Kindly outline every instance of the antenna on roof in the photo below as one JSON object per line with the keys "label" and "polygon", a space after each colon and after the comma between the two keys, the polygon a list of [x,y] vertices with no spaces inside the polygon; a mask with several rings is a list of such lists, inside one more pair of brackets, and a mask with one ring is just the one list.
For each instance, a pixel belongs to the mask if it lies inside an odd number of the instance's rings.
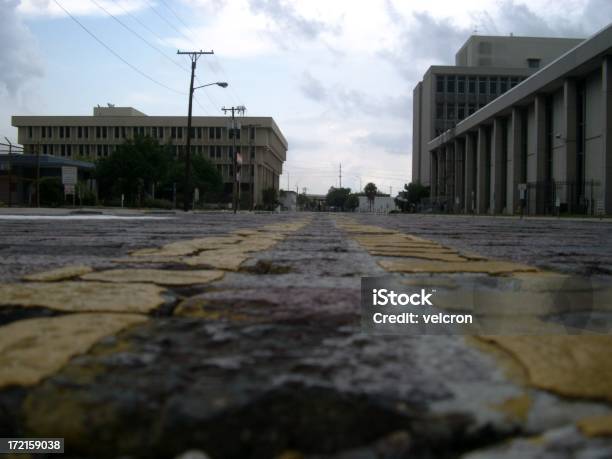
{"label": "antenna on roof", "polygon": [[115,106],[115,104],[107,103],[107,106],[110,108],[114,108]]}

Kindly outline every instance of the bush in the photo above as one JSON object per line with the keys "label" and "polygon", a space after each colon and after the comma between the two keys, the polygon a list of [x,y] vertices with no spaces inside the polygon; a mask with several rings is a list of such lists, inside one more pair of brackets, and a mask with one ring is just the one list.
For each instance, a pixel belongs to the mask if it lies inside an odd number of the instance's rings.
{"label": "bush", "polygon": [[153,208],[164,209],[168,210],[173,208],[173,204],[171,201],[163,199],[158,199],[146,198],[144,201],[143,206],[147,208]]}
{"label": "bush", "polygon": [[62,205],[64,201],[64,191],[61,179],[57,177],[43,177],[39,183],[40,201],[41,205],[55,207]]}

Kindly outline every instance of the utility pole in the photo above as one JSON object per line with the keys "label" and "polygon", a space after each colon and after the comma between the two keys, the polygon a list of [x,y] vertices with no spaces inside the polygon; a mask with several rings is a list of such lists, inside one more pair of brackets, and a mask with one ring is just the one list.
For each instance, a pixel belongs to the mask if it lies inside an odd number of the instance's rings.
{"label": "utility pole", "polygon": [[191,60],[191,73],[189,94],[188,111],[187,136],[186,140],[185,163],[184,199],[183,209],[186,213],[190,208],[192,200],[191,173],[191,136],[192,114],[192,102],[194,90],[194,78],[197,61],[201,55],[208,54],[214,54],[214,51],[192,51],[182,52],[178,49],[177,54],[182,55],[188,55]]}
{"label": "utility pole", "polygon": [[339,165],[339,188],[342,188],[342,175],[341,162]]}
{"label": "utility pole", "polygon": [[239,106],[235,107],[233,106],[229,108],[222,107],[222,110],[224,113],[231,112],[232,120],[231,130],[232,134],[233,162],[233,199],[232,197],[233,205],[233,210],[235,214],[239,205],[239,185],[240,187],[239,178],[239,174],[237,169],[238,161],[237,163],[236,140],[237,132],[235,120],[235,112],[239,112],[243,115],[247,108],[243,106]]}
{"label": "utility pole", "polygon": [[38,209],[40,206],[40,141],[37,145],[37,153],[36,170],[37,168],[36,175],[36,205]]}
{"label": "utility pole", "polygon": [[288,170],[287,172],[287,189],[289,192],[290,188],[290,175]]}

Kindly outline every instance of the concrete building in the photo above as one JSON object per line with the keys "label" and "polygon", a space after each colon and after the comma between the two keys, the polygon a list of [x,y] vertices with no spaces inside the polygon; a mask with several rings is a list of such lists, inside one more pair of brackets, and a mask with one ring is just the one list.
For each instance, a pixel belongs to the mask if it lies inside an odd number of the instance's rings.
{"label": "concrete building", "polygon": [[358,212],[388,213],[392,211],[397,209],[394,198],[390,196],[375,196],[374,200],[371,204],[369,200],[366,196],[359,196],[359,205],[357,209]]}
{"label": "concrete building", "polygon": [[430,186],[430,160],[427,147],[428,142],[494,100],[549,63],[581,42],[582,39],[523,37],[506,36],[471,36],[455,55],[455,66],[431,66],[413,91],[413,116],[412,181]]}
{"label": "concrete building", "polygon": [[520,212],[531,214],[544,214],[560,212],[595,214],[612,214],[612,24],[579,44],[485,106],[429,142],[427,148],[431,161],[430,179],[433,201],[448,211],[500,214],[514,214]]}
{"label": "concrete building", "polygon": [[[24,153],[39,153],[66,158],[78,158],[93,160],[107,156],[126,140],[139,136],[150,136],[161,143],[173,146],[177,155],[184,152],[187,135],[187,119],[183,116],[149,116],[131,107],[109,107],[94,107],[93,116],[12,116],[12,125],[18,128],[18,142],[23,145]],[[272,117],[242,117],[237,120],[241,130],[236,139],[238,150],[242,153],[241,192],[254,192],[256,205],[261,203],[261,193],[263,189],[272,187],[279,190],[279,180],[289,144]],[[233,174],[232,144],[230,118],[222,116],[206,117],[194,116],[192,120],[191,151],[192,155],[203,155],[214,163],[223,177],[227,191],[231,193]]]}

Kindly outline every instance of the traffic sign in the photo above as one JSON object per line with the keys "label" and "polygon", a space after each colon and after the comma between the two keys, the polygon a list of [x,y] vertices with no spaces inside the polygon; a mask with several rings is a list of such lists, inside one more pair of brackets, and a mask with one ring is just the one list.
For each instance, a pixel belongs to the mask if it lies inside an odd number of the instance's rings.
{"label": "traffic sign", "polygon": [[62,166],[62,183],[65,185],[76,185],[77,183],[77,168],[72,166]]}

